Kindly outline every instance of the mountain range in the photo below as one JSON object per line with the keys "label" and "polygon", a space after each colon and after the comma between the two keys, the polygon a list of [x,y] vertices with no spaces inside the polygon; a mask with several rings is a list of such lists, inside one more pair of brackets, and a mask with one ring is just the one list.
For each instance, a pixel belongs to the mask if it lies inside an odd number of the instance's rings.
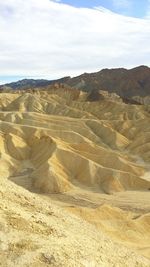
{"label": "mountain range", "polygon": [[124,68],[110,69],[104,69],[98,72],[92,73],[85,73],[78,76],[72,78],[68,76],[57,80],[48,80],[40,79],[36,80],[32,79],[25,79],[15,82],[5,84],[0,86],[0,89],[4,91],[11,89],[16,90],[42,88],[47,87],[54,84],[65,84],[65,86],[81,90],[87,92],[93,92],[94,96],[97,95],[94,99],[98,97],[98,92],[101,90],[106,91],[110,93],[115,93],[121,97],[125,99],[130,100],[141,102],[141,98],[149,98],[150,92],[150,68],[146,66],[139,66],[128,70]]}

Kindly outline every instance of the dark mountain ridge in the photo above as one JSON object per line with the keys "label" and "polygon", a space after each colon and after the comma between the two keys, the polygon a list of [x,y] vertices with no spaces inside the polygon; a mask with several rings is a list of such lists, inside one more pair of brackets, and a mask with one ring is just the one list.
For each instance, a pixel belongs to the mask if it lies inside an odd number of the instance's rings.
{"label": "dark mountain ridge", "polygon": [[15,82],[7,83],[3,85],[0,85],[0,89],[5,89],[3,88],[10,87],[8,88],[16,90],[20,89],[18,90],[25,89],[33,89],[39,87],[45,87],[52,84],[57,83],[66,83],[67,80],[71,78],[69,77],[65,77],[60,79],[54,80],[37,79],[23,79]]}
{"label": "dark mountain ridge", "polygon": [[90,74],[86,73],[77,77],[68,80],[67,84],[71,86],[85,91],[96,90],[103,90],[107,91],[111,93],[115,93],[122,97],[143,96],[145,96],[150,95],[150,68],[145,66],[141,66],[128,70],[123,68],[113,69],[104,69],[98,72]]}
{"label": "dark mountain ridge", "polygon": [[111,93],[115,93],[121,97],[126,99],[130,99],[136,97],[150,97],[150,68],[146,66],[140,66],[132,69],[119,68],[115,69],[104,69],[98,72],[92,73],[85,73],[76,77],[72,78],[68,76],[57,80],[46,80],[42,79],[38,80],[30,79],[25,79],[20,81],[2,85],[0,87],[1,90],[12,89],[16,90],[27,89],[41,88],[46,87],[50,85],[57,84],[64,84],[67,86],[75,88],[87,92],[103,90]]}

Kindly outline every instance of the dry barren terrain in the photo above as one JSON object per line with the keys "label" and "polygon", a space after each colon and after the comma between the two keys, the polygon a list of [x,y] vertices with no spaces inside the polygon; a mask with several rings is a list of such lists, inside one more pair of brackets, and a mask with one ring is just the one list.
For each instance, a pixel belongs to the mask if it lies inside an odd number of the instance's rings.
{"label": "dry barren terrain", "polygon": [[150,266],[150,123],[149,106],[125,104],[120,100],[107,97],[95,102],[87,101],[87,93],[81,92],[77,94],[68,90],[55,88],[55,90],[16,91],[15,93],[0,93],[0,217],[0,266],[37,267],[55,266],[72,267],[76,266],[93,267],[138,267]]}

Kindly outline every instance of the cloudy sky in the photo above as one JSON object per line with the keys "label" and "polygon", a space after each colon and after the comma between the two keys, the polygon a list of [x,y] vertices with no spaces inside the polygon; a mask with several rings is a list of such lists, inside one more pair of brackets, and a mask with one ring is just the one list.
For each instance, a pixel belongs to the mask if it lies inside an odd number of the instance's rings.
{"label": "cloudy sky", "polygon": [[93,72],[105,68],[125,67],[130,68],[139,65],[146,65],[150,66],[150,0],[79,0],[59,0],[55,1],[49,0],[0,0],[0,83],[26,78],[42,78],[53,79],[68,75],[74,76],[86,72]]}

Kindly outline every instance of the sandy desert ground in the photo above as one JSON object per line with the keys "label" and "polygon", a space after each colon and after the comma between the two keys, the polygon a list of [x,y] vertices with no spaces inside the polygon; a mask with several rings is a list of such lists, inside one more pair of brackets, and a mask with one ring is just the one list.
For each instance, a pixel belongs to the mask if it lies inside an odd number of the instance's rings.
{"label": "sandy desert ground", "polygon": [[86,94],[82,93],[75,99],[73,94],[66,91],[55,90],[51,91],[39,91],[31,92],[1,93],[0,98],[0,203],[0,266],[7,267],[44,267],[49,266],[78,267],[139,267],[150,266],[150,122],[149,107],[142,105],[130,105],[109,99],[96,102],[86,102]]}

